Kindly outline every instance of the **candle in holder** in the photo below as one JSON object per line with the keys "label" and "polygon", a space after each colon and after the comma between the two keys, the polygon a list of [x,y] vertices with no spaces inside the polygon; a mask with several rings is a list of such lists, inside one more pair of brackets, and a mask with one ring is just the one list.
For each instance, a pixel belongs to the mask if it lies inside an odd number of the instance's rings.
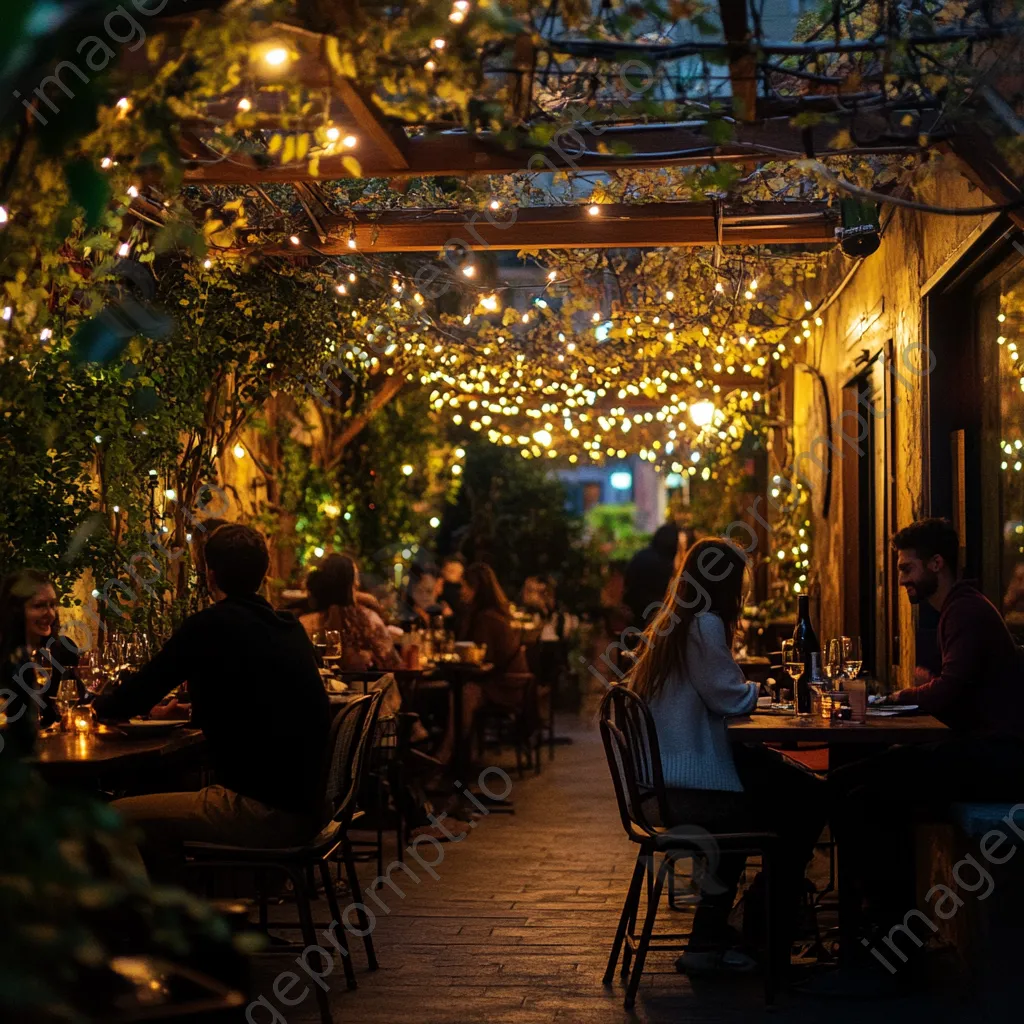
{"label": "candle in holder", "polygon": [[71,715],[73,731],[77,734],[91,734],[94,730],[94,716],[91,706],[86,706],[74,710]]}

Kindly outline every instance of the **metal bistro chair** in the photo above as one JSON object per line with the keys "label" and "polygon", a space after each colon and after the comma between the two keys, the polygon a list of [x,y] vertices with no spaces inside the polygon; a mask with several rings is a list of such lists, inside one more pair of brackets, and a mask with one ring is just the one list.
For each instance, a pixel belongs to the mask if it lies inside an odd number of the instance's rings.
{"label": "metal bistro chair", "polygon": [[[611,985],[621,952],[621,975],[628,978],[624,1002],[625,1010],[632,1010],[648,952],[685,949],[680,940],[689,938],[689,933],[653,933],[664,885],[679,860],[706,860],[708,845],[713,843],[719,852],[761,856],[763,876],[769,892],[776,835],[764,832],[714,833],[695,828],[689,833],[666,828],[663,823],[670,820],[656,729],[646,702],[624,686],[616,685],[603,698],[600,710],[600,729],[615,790],[622,824],[629,839],[640,847],[603,979],[605,985]],[[765,923],[768,948],[764,978],[765,1002],[772,1005],[775,994],[774,936],[771,899],[765,899]],[[646,911],[640,936],[636,936],[636,923],[646,878]]]}
{"label": "metal bistro chair", "polygon": [[[185,852],[192,865],[206,869],[244,869],[257,871],[261,876],[274,871],[283,872],[292,883],[304,945],[274,945],[269,952],[288,953],[318,944],[312,913],[312,901],[317,894],[313,871],[318,869],[333,922],[343,921],[328,863],[346,843],[348,830],[358,813],[355,804],[376,727],[382,694],[378,691],[353,699],[339,711],[331,727],[325,796],[333,809],[333,816],[307,845],[283,848],[256,848],[204,843],[185,843]],[[377,969],[377,963],[359,886],[349,852],[346,863],[352,897],[358,907],[357,922],[363,935],[370,969]],[[348,950],[345,927],[332,930],[346,952],[341,957],[348,989],[354,989],[357,983]],[[322,1024],[333,1024],[327,992],[317,984],[316,993]],[[260,929],[268,930],[266,894],[261,884],[259,894]]]}

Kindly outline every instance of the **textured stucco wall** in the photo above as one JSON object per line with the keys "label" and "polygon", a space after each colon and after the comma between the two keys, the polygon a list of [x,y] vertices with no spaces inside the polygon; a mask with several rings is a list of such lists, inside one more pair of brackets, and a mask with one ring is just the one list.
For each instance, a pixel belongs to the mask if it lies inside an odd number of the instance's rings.
{"label": "textured stucco wall", "polygon": [[[925,352],[912,347],[927,344],[924,295],[934,278],[950,266],[992,220],[987,217],[947,217],[898,209],[887,223],[880,248],[860,264],[836,297],[836,290],[856,262],[837,253],[821,281],[820,302],[835,297],[823,315],[824,323],[813,340],[814,360],[806,350],[800,357],[814,362],[826,376],[834,421],[842,408],[842,388],[856,373],[855,360],[866,350],[872,354],[891,339],[897,368],[904,358],[914,367],[928,367]],[[901,370],[910,387],[893,379],[899,400],[896,406],[896,520],[902,526],[928,511],[923,477],[929,374],[918,376]],[[843,462],[833,459],[832,500],[828,519],[815,518],[811,584],[812,598],[816,595],[822,636],[841,632],[844,588],[849,584],[843,577]],[[932,204],[958,208],[989,205],[990,201],[952,170],[937,176],[924,198]],[[797,372],[793,389],[794,452],[807,452],[813,440],[811,423],[816,383],[809,373]],[[914,625],[910,605],[902,598],[899,605],[901,648],[900,668],[892,676],[899,685],[908,685],[913,671]],[[853,459],[857,453],[833,432],[834,442]],[[936,363],[931,374],[941,374],[944,368]]]}

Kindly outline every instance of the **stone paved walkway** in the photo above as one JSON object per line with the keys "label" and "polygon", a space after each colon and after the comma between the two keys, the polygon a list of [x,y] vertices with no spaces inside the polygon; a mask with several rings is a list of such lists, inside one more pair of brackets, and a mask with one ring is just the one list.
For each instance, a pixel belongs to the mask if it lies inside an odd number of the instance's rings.
{"label": "stone paved walkway", "polygon": [[[338,968],[331,978],[334,1021],[399,1024],[549,1024],[625,1022],[724,1024],[766,1017],[758,978],[694,983],[673,971],[674,953],[651,954],[633,1017],[622,1010],[622,984],[606,989],[600,982],[635,852],[623,835],[600,742],[593,721],[575,725],[573,746],[558,748],[554,764],[545,760],[542,776],[513,781],[516,815],[489,815],[460,843],[446,845],[434,879],[413,863],[420,881],[416,884],[397,871],[404,898],[385,888],[378,893],[391,913],[379,913],[374,935],[381,969],[370,974],[358,940],[352,939],[359,988],[346,992]],[[947,994],[937,1000],[903,999],[880,1003],[822,1002],[792,995],[783,996],[771,1019],[788,1024],[909,1021],[976,1021],[980,1018]],[[256,989],[271,999],[274,974],[290,966],[280,958],[262,958]],[[305,1024],[318,1020],[312,992],[300,1005],[280,1012],[287,1024]],[[253,1012],[252,1024],[264,1024],[269,1015],[261,1006]],[[325,903],[316,908],[316,921],[329,922]],[[368,882],[376,872],[362,864],[361,878]]]}

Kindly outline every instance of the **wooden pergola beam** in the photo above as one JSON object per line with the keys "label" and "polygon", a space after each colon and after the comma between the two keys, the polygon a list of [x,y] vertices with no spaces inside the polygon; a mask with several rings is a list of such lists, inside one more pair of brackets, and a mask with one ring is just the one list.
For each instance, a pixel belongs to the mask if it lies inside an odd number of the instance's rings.
{"label": "wooden pergola beam", "polygon": [[[439,252],[447,246],[459,249],[488,250],[692,247],[717,244],[719,239],[713,203],[658,203],[641,205],[602,204],[592,216],[584,206],[534,208],[465,213],[427,210],[400,210],[358,215],[354,220],[335,216],[323,218],[320,223],[329,236],[324,243],[312,231],[294,234],[298,242],[257,247],[265,255],[305,255],[313,251],[327,255],[351,255],[355,252]],[[818,245],[834,242],[834,227],[825,204],[771,202],[757,203],[724,214],[721,219],[721,244],[739,246],[769,244]],[[348,243],[354,235],[355,249]]]}
{"label": "wooden pergola beam", "polygon": [[[791,126],[789,117],[770,118],[753,124],[735,124],[733,141],[719,144],[708,135],[706,122],[688,122],[675,125],[612,127],[591,130],[585,124],[562,132],[547,148],[503,147],[492,136],[450,132],[409,138],[402,147],[404,166],[381,155],[376,145],[360,146],[352,153],[360,162],[362,178],[452,176],[564,170],[607,171],[635,167],[699,166],[717,162],[755,163],[767,160],[804,158],[809,143],[819,159],[831,155],[904,153],[918,150],[916,144],[895,140],[849,150],[836,150],[830,146],[845,118],[837,116],[833,122],[804,129]],[[306,160],[287,165],[235,151],[229,159],[217,159],[217,150],[211,148],[203,158],[190,146],[185,147],[185,161],[203,159],[208,162],[186,166],[184,177],[188,183],[221,184],[251,184],[352,178],[351,171],[343,165],[343,154],[321,156],[315,176]],[[919,122],[919,130],[928,133],[937,115],[928,111]]]}
{"label": "wooden pergola beam", "polygon": [[751,122],[757,117],[757,57],[752,45],[747,13],[747,0],[719,0],[720,18],[727,45],[734,115],[742,121]]}

